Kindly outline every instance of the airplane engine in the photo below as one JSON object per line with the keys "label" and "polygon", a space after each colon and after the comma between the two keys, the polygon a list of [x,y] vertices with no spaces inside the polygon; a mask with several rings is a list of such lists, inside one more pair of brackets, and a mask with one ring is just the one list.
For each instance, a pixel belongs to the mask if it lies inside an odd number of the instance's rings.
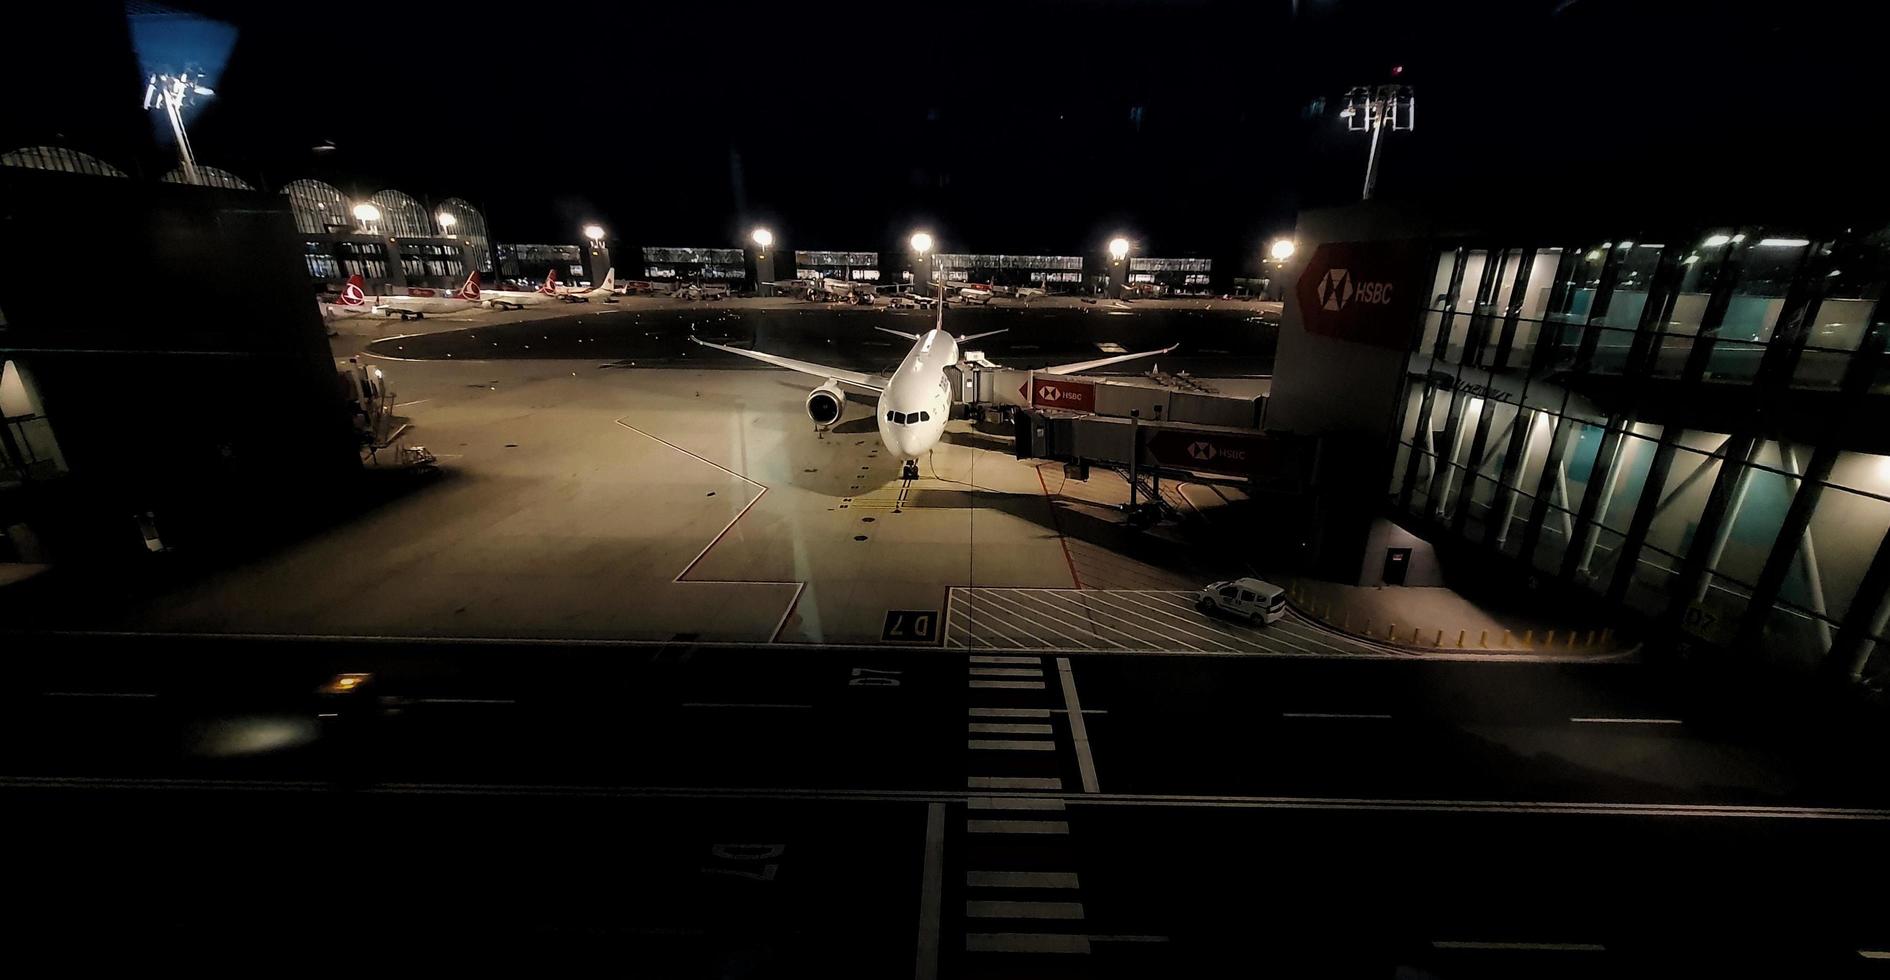
{"label": "airplane engine", "polygon": [[808,393],[806,401],[806,412],[815,424],[822,427],[832,426],[840,421],[843,415],[846,397],[843,391],[834,382],[830,381]]}

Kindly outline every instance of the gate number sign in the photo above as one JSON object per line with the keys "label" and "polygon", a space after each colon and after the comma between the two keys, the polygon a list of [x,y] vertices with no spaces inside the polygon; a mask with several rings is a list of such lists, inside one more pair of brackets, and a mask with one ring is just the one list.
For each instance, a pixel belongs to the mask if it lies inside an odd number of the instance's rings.
{"label": "gate number sign", "polygon": [[886,615],[882,635],[882,641],[906,643],[932,643],[938,640],[939,613],[935,610],[889,610]]}

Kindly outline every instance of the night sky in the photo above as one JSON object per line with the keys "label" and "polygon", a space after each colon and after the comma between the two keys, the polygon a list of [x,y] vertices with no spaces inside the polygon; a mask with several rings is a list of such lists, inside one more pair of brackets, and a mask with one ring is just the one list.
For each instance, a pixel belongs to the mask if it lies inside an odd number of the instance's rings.
{"label": "night sky", "polygon": [[[1385,198],[1600,201],[1631,207],[1766,207],[1838,200],[1864,214],[1882,215],[1881,169],[1865,150],[1883,132],[1882,79],[1862,16],[1822,3],[1752,5],[1591,0],[1298,0],[1077,0],[929,5],[923,10],[854,3],[634,6],[569,0],[549,7],[385,3],[311,20],[312,7],[222,2],[170,4],[228,20],[239,32],[216,97],[191,123],[199,158],[277,187],[298,175],[328,176],[348,190],[393,186],[434,199],[457,194],[484,205],[499,240],[574,240],[579,222],[595,218],[635,244],[727,244],[762,222],[794,248],[878,248],[925,224],[952,250],[1081,252],[1124,230],[1148,253],[1235,255],[1290,227],[1297,208],[1354,200],[1364,164],[1364,137],[1346,133],[1335,112],[1347,86],[1384,80],[1397,64],[1418,93],[1418,132],[1391,137],[1380,187]],[[66,83],[8,109],[8,145],[59,139],[122,163],[164,170],[169,150],[153,144],[118,4],[83,1],[25,14],[43,26],[9,32],[14,65]]]}

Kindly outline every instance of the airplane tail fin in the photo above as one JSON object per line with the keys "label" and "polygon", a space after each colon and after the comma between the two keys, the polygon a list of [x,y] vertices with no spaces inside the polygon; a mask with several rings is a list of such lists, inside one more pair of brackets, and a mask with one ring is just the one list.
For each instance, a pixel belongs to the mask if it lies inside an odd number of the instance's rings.
{"label": "airplane tail fin", "polygon": [[539,293],[550,295],[557,295],[557,289],[556,268],[548,269],[546,278],[543,284],[538,290]]}
{"label": "airplane tail fin", "polygon": [[914,341],[920,339],[919,335],[908,332],[885,327],[875,327],[877,330]]}
{"label": "airplane tail fin", "polygon": [[1001,328],[1001,329],[975,334],[957,337],[957,341],[962,344],[966,342],[983,338],[1006,332],[1009,328]]}
{"label": "airplane tail fin", "polygon": [[480,299],[481,291],[478,271],[474,270],[455,296],[460,299],[476,301]]}
{"label": "airplane tail fin", "polygon": [[607,272],[600,287],[606,291],[614,291],[615,286],[614,273],[614,267],[610,267]]}
{"label": "airplane tail fin", "polygon": [[366,302],[363,277],[359,273],[350,276],[342,292],[340,299],[340,305],[352,307],[363,306]]}

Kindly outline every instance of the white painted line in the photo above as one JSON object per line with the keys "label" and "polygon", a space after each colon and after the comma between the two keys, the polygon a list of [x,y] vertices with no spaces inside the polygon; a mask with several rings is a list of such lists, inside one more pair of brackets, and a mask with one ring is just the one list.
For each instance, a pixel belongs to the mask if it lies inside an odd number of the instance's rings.
{"label": "white painted line", "polygon": [[1045,689],[1045,682],[1041,681],[982,680],[978,679],[969,680],[969,688],[984,689],[1017,689],[1040,690]]}
{"label": "white painted line", "polygon": [[1087,954],[1091,951],[1088,937],[1077,935],[1010,933],[982,934],[967,933],[966,938],[966,952],[973,952],[1076,954]]}
{"label": "white painted line", "polygon": [[159,695],[152,693],[127,692],[45,692],[43,696],[50,697],[105,698],[155,698]]}
{"label": "white painted line", "polygon": [[1281,717],[1286,718],[1313,719],[1358,719],[1389,720],[1393,718],[1392,714],[1375,713],[1332,713],[1310,712],[1282,712]]}
{"label": "white painted line", "polygon": [[1042,677],[1044,672],[1039,668],[985,667],[969,667],[969,674],[973,676],[1002,677]]}
{"label": "white painted line", "polygon": [[[1104,620],[1108,619],[1107,614],[1099,620],[1093,607],[1088,604],[1092,593],[1067,590],[1037,590],[1049,592],[1050,598],[1017,590],[1020,597],[1060,613],[1066,613],[1080,617],[1086,623],[1078,624],[1078,628],[1090,634],[1095,640],[1119,650],[1161,648],[1160,637],[1152,638],[1136,634]],[[1105,630],[1127,638],[1134,647],[1113,641],[1103,634]],[[1176,645],[1185,646],[1197,653],[1199,649],[1177,641],[1171,641]],[[1052,600],[1061,600],[1070,603],[1068,608]],[[1068,622],[1059,616],[1058,622]]]}
{"label": "white painted line", "polygon": [[1037,820],[1002,820],[968,819],[966,823],[967,833],[1055,835],[1068,835],[1070,825],[1065,821]]}
{"label": "white painted line", "polygon": [[1056,746],[1054,741],[999,740],[983,739],[967,739],[967,750],[1018,751],[1053,751]]}
{"label": "white painted line", "polygon": [[965,904],[965,916],[969,918],[1013,918],[1079,920],[1085,917],[1082,904],[1077,902],[1055,902],[988,900],[968,900]]}
{"label": "white painted line", "polygon": [[1005,708],[973,707],[968,709],[968,716],[973,717],[1015,717],[1046,718],[1050,717],[1050,709],[1044,708]]}
{"label": "white painted line", "polygon": [[[1096,592],[1084,597],[1112,608],[1123,614],[1145,620],[1157,628],[1182,633],[1227,652],[1238,652],[1238,648],[1221,642],[1188,627],[1199,624],[1188,623],[1170,614],[1128,600],[1127,595],[1117,596],[1137,609],[1148,610],[1152,615],[1137,611],[1109,600],[1104,593]],[[1200,650],[1176,638],[1171,638],[1174,643]]]}
{"label": "white painted line", "polygon": [[1884,950],[1865,950],[1861,949],[1857,951],[1859,956],[1866,959],[1879,960],[1890,960],[1890,951]]}
{"label": "white painted line", "polygon": [[967,800],[967,808],[975,810],[1028,810],[1061,811],[1067,808],[1064,800],[1051,798],[987,797],[972,797]]}
{"label": "white painted line", "polygon": [[978,723],[974,722],[967,725],[967,731],[971,733],[986,734],[1051,735],[1055,732],[1052,725],[1045,724],[995,723]]}
{"label": "white painted line", "polygon": [[936,980],[938,972],[943,867],[944,815],[945,807],[943,803],[928,804],[922,879],[922,887],[915,974],[915,980]]}
{"label": "white painted line", "polygon": [[1062,779],[1054,777],[1003,777],[973,776],[967,778],[967,789],[1061,790],[1063,786]]}
{"label": "white painted line", "polygon": [[968,657],[969,662],[979,664],[1014,664],[1041,665],[1043,658],[1034,656],[986,656],[981,655]]}
{"label": "white painted line", "polygon": [[965,887],[982,888],[1008,888],[1076,889],[1080,886],[1077,873],[1056,872],[966,871]]}
{"label": "white painted line", "polygon": [[[1004,605],[1014,607],[1017,612],[1031,618],[1033,624],[1077,647],[1087,649],[1094,648],[1093,643],[1088,642],[1077,636],[1072,636],[1053,627],[1045,621],[1042,614],[1031,609],[1018,602],[991,594],[991,590],[984,590],[981,596],[991,603],[1002,602]],[[1066,627],[1072,627],[1079,633],[1088,633],[1093,637],[1093,632],[1085,629],[1079,624],[1073,624],[1059,617],[1051,616],[1050,619]],[[1039,639],[1044,647],[1052,647],[1056,645]]]}
{"label": "white painted line", "polygon": [[1577,952],[1605,952],[1605,947],[1599,944],[1577,943],[1494,942],[1468,941],[1434,941],[1431,945],[1439,949],[1492,950],[1523,950]]}
{"label": "white painted line", "polygon": [[686,708],[744,708],[767,709],[812,709],[812,704],[768,703],[729,703],[689,702],[680,706]]}
{"label": "white painted line", "polygon": [[1087,937],[1093,942],[1130,942],[1153,943],[1165,943],[1170,941],[1170,937],[1153,935],[1091,935]]}
{"label": "white painted line", "polygon": [[1578,723],[1615,724],[1666,724],[1677,725],[1684,723],[1678,719],[1650,718],[1621,718],[1599,717],[1572,717],[1569,721]]}
{"label": "white painted line", "polygon": [[396,404],[392,407],[398,409],[420,404],[432,400],[429,398],[420,399]]}
{"label": "white painted line", "polygon": [[417,698],[416,703],[443,704],[517,704],[515,699],[446,698]]}
{"label": "white painted line", "polygon": [[1070,727],[1077,754],[1084,792],[1089,793],[1099,792],[1098,780],[1070,662],[1067,657],[1058,657],[1057,662]]}

